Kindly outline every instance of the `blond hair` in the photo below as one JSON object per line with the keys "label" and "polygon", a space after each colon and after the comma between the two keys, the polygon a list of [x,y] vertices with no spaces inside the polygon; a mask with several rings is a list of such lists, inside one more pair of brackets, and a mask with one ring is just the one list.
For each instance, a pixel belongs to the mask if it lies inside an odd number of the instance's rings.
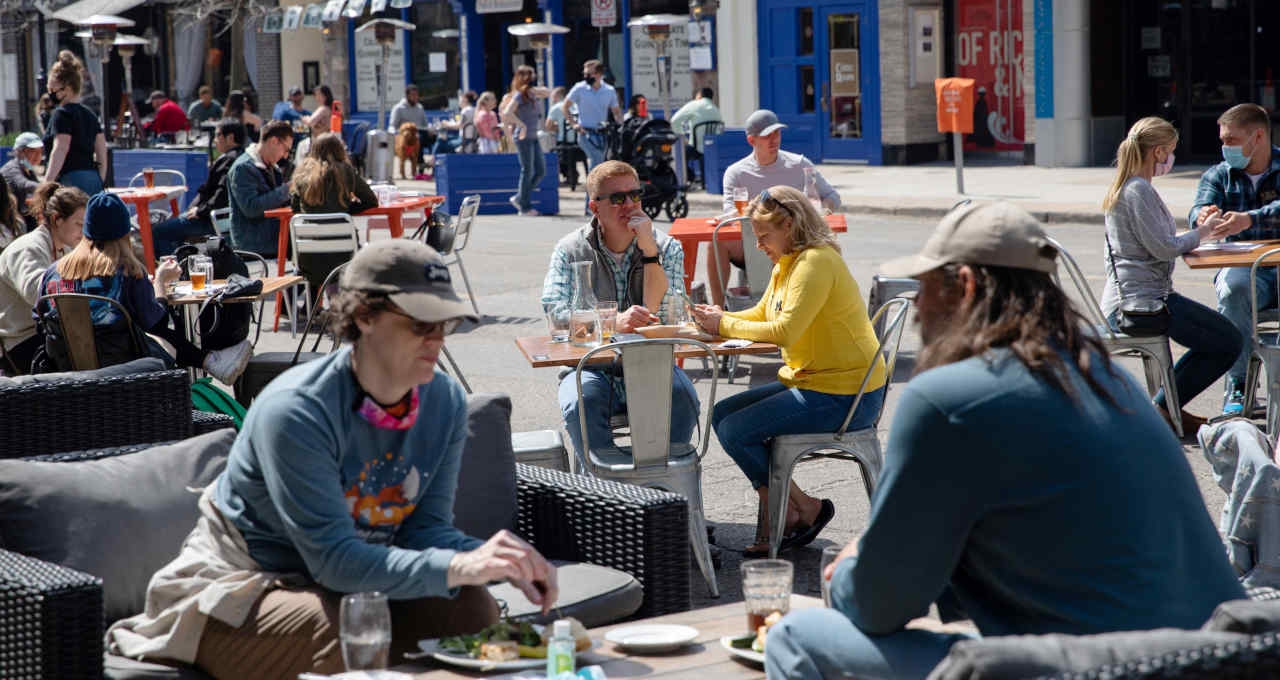
{"label": "blond hair", "polygon": [[590,201],[596,199],[601,185],[606,181],[615,177],[629,176],[638,180],[637,172],[632,166],[617,160],[610,160],[601,163],[591,170],[586,179],[587,194]]}
{"label": "blond hair", "polygon": [[349,206],[352,189],[346,169],[349,163],[344,143],[338,134],[330,132],[316,137],[310,153],[299,165],[295,171],[291,191],[300,198],[304,206],[316,206],[323,205],[327,196],[332,192],[339,205],[345,209]]}
{"label": "blond hair", "polygon": [[121,271],[130,278],[145,278],[147,272],[133,250],[130,236],[126,236],[106,241],[97,241],[83,237],[73,251],[57,262],[57,270],[60,277],[65,280],[83,280],[95,277],[110,277]]}
{"label": "blond hair", "polygon": [[778,185],[767,189],[768,201],[760,194],[749,205],[746,214],[750,216],[753,226],[763,224],[773,229],[787,229],[791,238],[790,252],[797,252],[812,247],[828,246],[840,253],[841,249],[834,234],[825,220],[810,203],[802,192],[790,186]]}
{"label": "blond hair", "polygon": [[83,80],[83,64],[75,54],[68,50],[62,50],[57,54],[57,59],[50,69],[50,79],[55,80],[64,86],[69,88],[78,95],[81,91]]}
{"label": "blond hair", "polygon": [[1156,148],[1176,144],[1179,138],[1177,130],[1167,121],[1158,117],[1146,117],[1137,121],[1130,129],[1126,137],[1120,144],[1117,151],[1116,160],[1117,171],[1116,176],[1102,203],[1103,214],[1111,213],[1126,182],[1140,172],[1145,160]]}

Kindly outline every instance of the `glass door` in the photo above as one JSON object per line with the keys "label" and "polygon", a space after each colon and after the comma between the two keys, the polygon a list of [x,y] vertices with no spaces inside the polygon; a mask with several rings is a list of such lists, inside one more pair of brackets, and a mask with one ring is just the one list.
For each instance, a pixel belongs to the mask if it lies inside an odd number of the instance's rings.
{"label": "glass door", "polygon": [[821,83],[819,103],[819,138],[824,159],[859,160],[877,164],[881,162],[879,119],[878,44],[875,28],[874,3],[824,6],[816,20],[818,51],[817,73]]}

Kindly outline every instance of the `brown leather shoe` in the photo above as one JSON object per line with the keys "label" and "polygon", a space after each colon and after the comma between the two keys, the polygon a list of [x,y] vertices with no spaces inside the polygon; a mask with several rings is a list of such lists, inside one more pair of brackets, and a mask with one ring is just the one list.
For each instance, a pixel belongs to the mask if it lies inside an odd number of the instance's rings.
{"label": "brown leather shoe", "polygon": [[[1207,419],[1182,410],[1180,414],[1183,437],[1194,437],[1200,426],[1206,423]],[[1165,407],[1157,407],[1157,409],[1166,422],[1176,433],[1170,416]]]}

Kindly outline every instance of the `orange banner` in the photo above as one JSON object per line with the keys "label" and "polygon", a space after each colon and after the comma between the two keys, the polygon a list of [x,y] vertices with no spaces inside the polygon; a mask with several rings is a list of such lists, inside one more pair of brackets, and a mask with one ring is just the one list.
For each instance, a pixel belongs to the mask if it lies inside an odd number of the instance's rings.
{"label": "orange banner", "polygon": [[974,79],[954,77],[952,78],[940,78],[935,80],[935,91],[937,106],[937,119],[939,132],[958,132],[968,134],[974,131]]}

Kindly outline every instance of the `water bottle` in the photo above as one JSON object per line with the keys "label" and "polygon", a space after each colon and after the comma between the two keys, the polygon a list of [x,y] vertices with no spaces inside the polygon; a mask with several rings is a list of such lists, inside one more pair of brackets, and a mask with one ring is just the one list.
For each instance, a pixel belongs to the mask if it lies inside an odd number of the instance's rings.
{"label": "water bottle", "polygon": [[547,645],[547,661],[546,674],[547,678],[557,678],[563,671],[571,675],[575,672],[575,641],[572,635],[571,621],[562,619],[556,621],[553,625],[553,634]]}
{"label": "water bottle", "polygon": [[820,196],[817,185],[817,173],[816,168],[810,167],[804,168],[805,178],[805,193],[806,197],[813,206],[819,215],[824,215],[826,211]]}

